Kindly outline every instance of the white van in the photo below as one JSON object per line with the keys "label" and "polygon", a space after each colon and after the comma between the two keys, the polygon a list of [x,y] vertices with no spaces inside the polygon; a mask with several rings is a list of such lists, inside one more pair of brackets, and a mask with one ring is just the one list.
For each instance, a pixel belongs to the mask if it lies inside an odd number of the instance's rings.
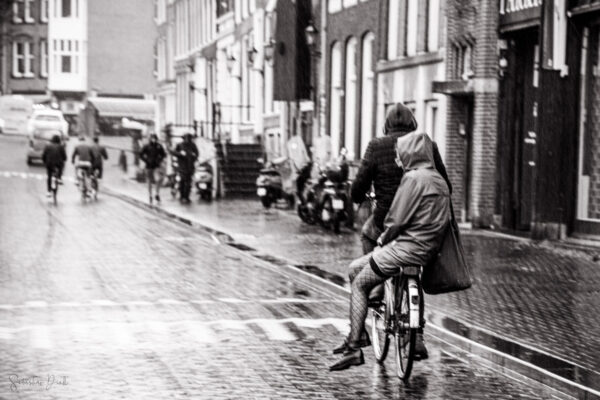
{"label": "white van", "polygon": [[4,96],[0,96],[0,116],[2,133],[10,134],[28,135],[27,127],[29,117],[32,113],[33,109],[33,101],[22,96],[16,95],[8,95]]}

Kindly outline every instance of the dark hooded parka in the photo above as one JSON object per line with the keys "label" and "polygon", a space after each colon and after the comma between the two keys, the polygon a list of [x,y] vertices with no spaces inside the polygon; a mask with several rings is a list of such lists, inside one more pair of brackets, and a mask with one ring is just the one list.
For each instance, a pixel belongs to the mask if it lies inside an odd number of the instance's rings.
{"label": "dark hooded parka", "polygon": [[[383,223],[402,177],[402,170],[395,164],[396,152],[396,143],[398,139],[417,129],[418,125],[411,110],[399,102],[388,111],[384,127],[385,136],[372,139],[368,145],[355,178],[352,185],[351,192],[352,198],[355,203],[362,203],[373,185],[376,198],[376,207],[373,214],[373,221],[377,229],[374,230],[381,232],[383,228]],[[436,144],[433,141],[433,155],[435,167],[447,182],[448,187],[451,193],[451,186],[443,162]],[[376,240],[376,236],[370,238]]]}

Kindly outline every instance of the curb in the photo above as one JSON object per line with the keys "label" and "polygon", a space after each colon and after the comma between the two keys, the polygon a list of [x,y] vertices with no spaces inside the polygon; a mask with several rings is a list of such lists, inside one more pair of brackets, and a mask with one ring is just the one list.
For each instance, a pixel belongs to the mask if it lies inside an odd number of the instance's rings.
{"label": "curb", "polygon": [[[522,377],[546,386],[558,395],[584,400],[600,399],[600,373],[586,369],[571,362],[564,360],[540,350],[522,344],[498,334],[445,315],[443,311],[430,306],[426,309],[427,335],[456,348],[492,363],[504,375]],[[194,220],[166,210],[161,207],[152,205],[104,186],[103,191],[113,197],[150,212],[154,212],[189,226],[204,233],[208,233],[218,243],[227,245],[233,250],[252,258],[266,268],[280,273],[290,279],[300,279],[311,288],[326,291],[333,297],[348,297],[350,290],[342,285],[344,279],[336,275],[328,273],[316,267],[306,270],[284,259],[264,253],[236,241],[231,235],[200,223]]]}

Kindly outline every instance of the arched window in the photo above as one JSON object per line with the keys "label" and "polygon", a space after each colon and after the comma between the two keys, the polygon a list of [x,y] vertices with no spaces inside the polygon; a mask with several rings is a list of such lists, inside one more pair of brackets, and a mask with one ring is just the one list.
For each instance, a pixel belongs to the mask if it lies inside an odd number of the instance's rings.
{"label": "arched window", "polygon": [[362,66],[361,89],[361,138],[360,155],[357,155],[357,158],[363,155],[369,142],[374,136],[372,129],[374,108],[373,109],[374,83],[373,58],[373,46],[375,35],[369,31],[363,38],[362,43]]}
{"label": "arched window", "polygon": [[345,112],[344,135],[344,145],[348,151],[348,158],[352,159],[356,158],[356,111],[357,89],[357,39],[353,37],[346,42],[346,55],[345,62],[346,70],[345,93]]}
{"label": "arched window", "polygon": [[332,46],[331,52],[330,75],[330,131],[332,151],[332,155],[338,153],[340,148],[341,122],[341,98],[343,94],[342,75],[342,46],[340,42],[335,42]]}

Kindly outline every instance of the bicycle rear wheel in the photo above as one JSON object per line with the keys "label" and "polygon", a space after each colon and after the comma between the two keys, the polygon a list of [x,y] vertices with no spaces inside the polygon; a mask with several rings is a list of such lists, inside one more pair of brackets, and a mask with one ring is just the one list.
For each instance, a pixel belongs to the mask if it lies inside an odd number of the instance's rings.
{"label": "bicycle rear wheel", "polygon": [[409,327],[409,305],[408,280],[402,279],[401,285],[398,289],[397,297],[397,301],[394,337],[395,343],[395,358],[397,370],[397,374],[399,378],[406,382],[409,378],[411,373],[415,354],[415,348],[417,329]]}

